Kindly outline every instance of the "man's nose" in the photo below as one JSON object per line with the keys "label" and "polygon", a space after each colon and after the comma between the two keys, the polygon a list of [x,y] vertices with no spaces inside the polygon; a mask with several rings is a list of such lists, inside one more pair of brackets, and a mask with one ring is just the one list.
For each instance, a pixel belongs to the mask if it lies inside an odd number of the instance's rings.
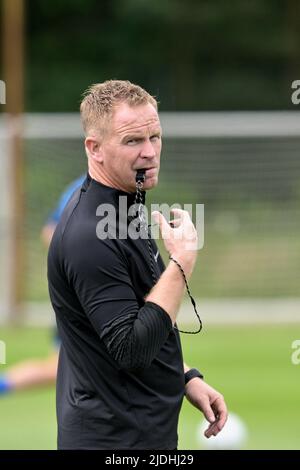
{"label": "man's nose", "polygon": [[156,154],[155,148],[150,140],[146,140],[143,144],[140,155],[144,158],[151,158],[155,156]]}

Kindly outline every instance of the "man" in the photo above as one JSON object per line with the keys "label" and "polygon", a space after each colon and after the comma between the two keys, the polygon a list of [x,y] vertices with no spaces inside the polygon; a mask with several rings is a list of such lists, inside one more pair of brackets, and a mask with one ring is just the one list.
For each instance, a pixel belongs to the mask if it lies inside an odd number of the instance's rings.
{"label": "man", "polygon": [[[81,116],[85,134],[85,148],[88,159],[88,175],[80,190],[75,193],[62,215],[51,242],[48,259],[49,292],[56,316],[61,343],[57,382],[58,449],[175,449],[177,445],[177,424],[184,393],[194,406],[201,409],[210,423],[205,436],[216,435],[224,426],[227,416],[226,406],[222,396],[203,381],[200,373],[183,364],[179,333],[175,326],[177,312],[184,293],[185,284],[179,264],[188,279],[191,275],[196,261],[197,250],[187,249],[187,242],[196,241],[197,233],[186,211],[176,210],[172,226],[160,214],[156,214],[166,248],[172,258],[166,269],[160,256],[151,257],[157,250],[155,243],[142,237],[120,236],[124,211],[119,198],[124,197],[129,208],[136,200],[136,179],[138,173],[144,173],[143,191],[157,186],[161,151],[161,129],[156,100],[140,87],[129,82],[112,80],[89,87],[81,104]],[[104,214],[112,206],[117,218],[109,220],[106,238],[101,230]],[[125,214],[126,228],[132,222]]]}
{"label": "man", "polygon": [[[18,391],[35,388],[46,385],[53,384],[56,382],[57,367],[58,359],[59,339],[55,331],[53,345],[47,357],[43,358],[33,358],[22,361],[14,365],[8,369],[2,374],[0,374],[0,397]],[[64,209],[64,208],[76,189],[80,187],[85,179],[85,175],[81,175],[76,180],[72,181],[62,193],[56,206],[47,219],[41,231],[41,238],[47,248],[49,247],[54,231]]]}

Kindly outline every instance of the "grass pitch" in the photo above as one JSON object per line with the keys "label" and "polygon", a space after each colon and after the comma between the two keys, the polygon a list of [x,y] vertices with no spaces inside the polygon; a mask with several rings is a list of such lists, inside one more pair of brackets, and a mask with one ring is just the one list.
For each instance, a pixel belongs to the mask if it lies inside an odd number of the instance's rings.
{"label": "grass pitch", "polygon": [[[244,448],[253,449],[300,449],[300,435],[299,427],[300,417],[299,396],[300,374],[300,365],[293,365],[291,360],[293,340],[300,339],[300,325],[218,326],[204,325],[203,333],[195,336],[182,335],[182,342],[185,361],[190,365],[199,368],[204,374],[207,382],[222,392],[226,399],[230,411],[239,415],[247,426],[249,438]],[[41,389],[24,391],[0,398],[0,449],[56,449],[55,395],[54,386]],[[35,356],[42,357],[46,355],[51,347],[51,335],[47,329],[39,328],[30,328],[14,329],[2,328],[0,339],[6,342],[7,366],[24,359]],[[197,439],[197,428],[202,420],[202,414],[185,401],[179,422],[179,449],[196,449],[201,448]],[[5,366],[1,365],[0,373],[5,370]]]}

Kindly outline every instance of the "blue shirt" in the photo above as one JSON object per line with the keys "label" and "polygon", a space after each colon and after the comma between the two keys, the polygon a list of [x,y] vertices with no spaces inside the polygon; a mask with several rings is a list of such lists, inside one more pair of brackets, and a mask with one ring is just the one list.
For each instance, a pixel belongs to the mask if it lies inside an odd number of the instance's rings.
{"label": "blue shirt", "polygon": [[64,192],[62,194],[55,209],[52,211],[48,218],[46,223],[49,224],[54,224],[56,225],[59,221],[61,216],[64,209],[71,197],[77,189],[81,186],[84,181],[86,177],[85,173],[79,177],[68,185]]}

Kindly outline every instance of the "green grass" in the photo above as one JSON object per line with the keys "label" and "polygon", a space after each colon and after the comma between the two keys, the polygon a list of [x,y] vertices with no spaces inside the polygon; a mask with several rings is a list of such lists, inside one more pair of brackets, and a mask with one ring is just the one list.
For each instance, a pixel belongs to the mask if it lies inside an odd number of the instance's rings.
{"label": "green grass", "polygon": [[[204,372],[206,381],[222,392],[226,398],[229,410],[239,415],[248,427],[249,439],[245,447],[251,449],[299,449],[299,424],[300,420],[299,397],[299,381],[300,365],[296,366],[291,363],[291,341],[300,338],[299,325],[261,326],[236,326],[220,327],[207,325],[200,335],[194,336],[183,335],[182,339],[185,361],[192,366],[196,366]],[[55,391],[51,387],[33,391],[26,391],[0,398],[0,449],[54,449],[56,445]],[[4,328],[1,331],[1,340],[6,342],[8,367],[19,360],[37,355],[42,356],[47,354],[50,343],[49,330],[28,328],[15,330]],[[202,414],[185,401],[181,415],[179,429],[180,440],[179,449],[197,449],[196,429],[202,420]]]}
{"label": "green grass", "polygon": [[[46,387],[38,389],[22,391],[5,397],[0,396],[0,414],[1,418],[0,435],[0,449],[56,449],[56,443],[55,398],[55,392],[54,387]],[[17,329],[1,328],[1,340],[6,342],[6,368],[19,361],[28,359],[34,357],[44,357],[49,353],[51,346],[51,332],[43,328],[27,328]],[[4,366],[0,366],[0,372],[5,371]]]}
{"label": "green grass", "polygon": [[[246,423],[249,433],[249,439],[245,447],[251,449],[299,449],[299,421],[300,417],[299,400],[299,379],[300,367],[291,363],[291,342],[300,336],[300,327],[280,325],[281,326],[244,326],[216,327],[210,326],[204,327],[203,335],[184,339],[184,354],[185,360],[188,364],[198,366],[205,374],[206,381],[222,392],[226,399],[229,410],[239,415]],[[202,418],[193,407],[185,403],[180,423],[180,446],[184,448],[197,449],[197,444],[195,437],[196,429]]]}

